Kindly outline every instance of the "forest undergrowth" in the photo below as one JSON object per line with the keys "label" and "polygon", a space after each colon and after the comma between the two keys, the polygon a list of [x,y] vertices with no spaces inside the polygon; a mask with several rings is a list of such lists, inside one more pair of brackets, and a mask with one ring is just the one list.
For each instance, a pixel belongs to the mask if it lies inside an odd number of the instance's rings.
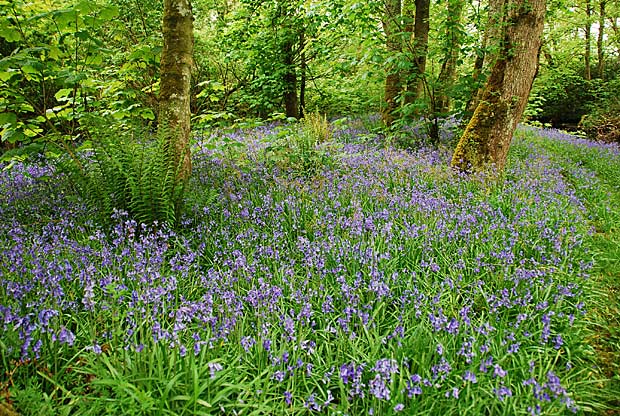
{"label": "forest undergrowth", "polygon": [[[75,193],[67,179],[50,160],[7,163],[0,168],[0,414],[205,414],[271,415],[276,414],[382,415],[401,414],[613,414],[618,409],[620,348],[618,294],[620,271],[620,149],[555,131],[522,127],[514,140],[505,174],[460,175],[449,167],[454,130],[450,122],[443,126],[439,147],[403,150],[375,134],[361,121],[343,120],[328,128],[319,121],[315,126],[270,125],[197,137],[193,150],[194,173],[187,193],[185,214],[175,231],[163,225],[141,226],[122,212],[116,212],[110,229],[93,220],[97,214]],[[425,132],[412,127],[407,134],[421,139]]]}

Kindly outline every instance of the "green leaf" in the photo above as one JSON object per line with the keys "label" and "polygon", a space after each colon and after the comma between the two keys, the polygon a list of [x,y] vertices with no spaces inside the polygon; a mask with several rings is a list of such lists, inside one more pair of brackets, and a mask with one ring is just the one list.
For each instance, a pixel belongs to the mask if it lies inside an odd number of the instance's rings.
{"label": "green leaf", "polygon": [[71,95],[74,89],[64,88],[58,91],[54,96],[56,100],[60,102],[69,100]]}
{"label": "green leaf", "polygon": [[22,132],[15,130],[8,130],[8,129],[3,131],[2,136],[2,141],[8,142],[12,144],[21,141],[25,138],[25,136]]}
{"label": "green leaf", "polygon": [[143,109],[140,114],[142,118],[150,120],[155,120],[155,116],[152,110],[148,108],[147,109]]}
{"label": "green leaf", "polygon": [[63,53],[60,48],[56,47],[58,46],[50,45],[48,51],[48,57],[53,60],[58,60],[63,54]]}
{"label": "green leaf", "polygon": [[30,137],[35,137],[39,135],[39,133],[43,132],[43,130],[37,126],[32,124],[27,124],[26,127],[28,128],[24,129],[23,135]]}
{"label": "green leaf", "polygon": [[52,14],[58,26],[59,30],[63,31],[74,28],[78,15],[77,11],[70,9],[65,9],[63,10],[58,10],[53,12]]}
{"label": "green leaf", "polygon": [[118,16],[119,12],[118,7],[117,7],[113,5],[107,5],[109,6],[102,7],[99,12],[99,15],[100,19],[108,21],[113,19],[114,17]]}
{"label": "green leaf", "polygon": [[0,23],[0,37],[4,38],[7,42],[15,42],[20,41],[21,37],[19,33],[13,26],[8,24],[8,22],[4,22]]}
{"label": "green leaf", "polygon": [[38,74],[39,72],[34,66],[30,65],[25,65],[21,67],[21,70],[26,74]]}
{"label": "green leaf", "polygon": [[79,39],[83,41],[87,40],[90,36],[88,30],[80,30],[75,33],[75,36]]}
{"label": "green leaf", "polygon": [[0,113],[0,127],[5,128],[14,127],[17,122],[17,118],[16,114],[8,112],[4,113]]}
{"label": "green leaf", "polygon": [[26,103],[20,103],[13,108],[15,109],[19,109],[20,111],[27,112],[34,112],[34,108],[30,104]]}

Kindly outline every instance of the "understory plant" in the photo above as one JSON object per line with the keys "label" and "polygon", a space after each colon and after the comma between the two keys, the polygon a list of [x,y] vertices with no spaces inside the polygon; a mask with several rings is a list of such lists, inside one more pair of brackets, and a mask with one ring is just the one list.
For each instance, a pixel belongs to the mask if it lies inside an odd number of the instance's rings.
{"label": "understory plant", "polygon": [[66,158],[61,162],[61,166],[69,173],[77,191],[94,210],[102,223],[108,223],[116,211],[123,211],[140,223],[152,224],[157,223],[174,226],[179,218],[183,207],[183,196],[185,183],[177,180],[177,167],[174,163],[169,142],[165,139],[166,134],[155,135],[141,127],[120,127],[102,128],[101,122],[95,122],[90,138],[86,141],[74,152],[69,152]]}
{"label": "understory plant", "polygon": [[307,113],[298,125],[286,126],[279,131],[275,139],[264,149],[264,159],[267,165],[276,167],[281,170],[291,172],[295,175],[311,176],[318,173],[325,167],[333,163],[332,155],[337,148],[334,143],[330,142],[332,134],[332,128],[325,115],[318,113]]}

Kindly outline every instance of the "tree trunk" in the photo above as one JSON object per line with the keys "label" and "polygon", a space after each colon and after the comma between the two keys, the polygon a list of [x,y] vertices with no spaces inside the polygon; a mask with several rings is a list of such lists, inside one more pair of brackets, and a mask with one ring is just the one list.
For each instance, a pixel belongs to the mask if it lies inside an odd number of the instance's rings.
{"label": "tree trunk", "polygon": [[413,67],[412,71],[407,78],[407,89],[408,93],[405,102],[409,104],[424,96],[424,78],[425,74],[428,48],[428,40],[430,27],[429,23],[430,9],[430,0],[415,0],[415,14],[414,23],[413,46],[412,50],[413,58]]}
{"label": "tree trunk", "polygon": [[294,55],[294,43],[292,39],[291,34],[287,34],[287,39],[283,45],[283,49],[285,70],[283,78],[285,112],[287,117],[299,118],[299,105],[297,93],[297,75],[295,70]]}
{"label": "tree trunk", "polygon": [[450,98],[449,93],[453,86],[455,79],[459,52],[461,47],[460,24],[464,3],[460,0],[448,0],[447,9],[446,35],[445,46],[445,54],[440,73],[438,77],[439,91],[436,100],[436,106],[435,110],[442,114],[448,113],[450,109]]}
{"label": "tree trunk", "polygon": [[585,32],[585,43],[584,66],[585,66],[584,77],[587,80],[591,80],[591,17],[592,13],[591,0],[586,0],[586,23],[584,28]]}
{"label": "tree trunk", "polygon": [[504,0],[506,6],[503,21],[503,42],[480,101],[455,150],[452,161],[452,166],[462,171],[474,170],[479,171],[494,167],[499,171],[504,169],[511,140],[518,123],[522,117],[537,69],[546,7],[545,0]]}
{"label": "tree trunk", "polygon": [[193,18],[190,0],[165,0],[163,18],[163,48],[161,56],[161,77],[160,81],[158,130],[161,135],[166,138],[169,143],[171,161],[177,172],[177,181],[186,181],[191,173],[191,161],[189,145],[190,129],[190,95],[191,73],[193,62]]}
{"label": "tree trunk", "polygon": [[604,30],[606,14],[605,12],[606,0],[600,0],[599,7],[599,25],[597,41],[598,63],[597,67],[598,77],[603,80],[605,79],[604,72],[604,51],[603,47],[604,37]]}
{"label": "tree trunk", "polygon": [[305,97],[307,77],[307,65],[305,49],[305,33],[303,29],[300,34],[300,83],[299,106],[299,116],[303,118],[305,114]]}
{"label": "tree trunk", "polygon": [[430,12],[430,0],[415,0],[416,12],[414,30],[414,45],[416,76],[416,98],[421,98],[424,94],[424,75],[426,70],[426,66],[428,46],[428,41],[430,26],[429,22]]}
{"label": "tree trunk", "polygon": [[501,45],[502,37],[502,24],[505,11],[506,0],[489,0],[487,22],[483,37],[482,46],[482,53],[477,56],[474,66],[473,78],[479,85],[473,93],[467,105],[467,113],[472,114],[477,107],[484,91],[482,87],[483,81],[487,76],[494,62],[491,58],[498,56],[498,51]]}
{"label": "tree trunk", "polygon": [[[387,52],[391,55],[395,55],[401,52],[401,44],[399,34],[399,22],[401,15],[401,0],[386,0],[385,5],[385,13],[383,21],[383,26],[386,37],[386,44]],[[386,66],[385,94],[384,92],[385,107],[382,114],[385,125],[389,127],[393,123],[398,106],[397,100],[401,87],[401,80],[399,72],[393,63]]]}

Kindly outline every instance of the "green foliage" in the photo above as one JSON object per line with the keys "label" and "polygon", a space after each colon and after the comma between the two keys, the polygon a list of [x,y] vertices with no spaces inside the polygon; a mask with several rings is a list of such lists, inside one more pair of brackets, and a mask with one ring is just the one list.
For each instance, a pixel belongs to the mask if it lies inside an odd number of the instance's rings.
{"label": "green foliage", "polygon": [[593,102],[594,96],[591,82],[586,81],[577,71],[570,68],[563,67],[561,68],[549,68],[536,79],[530,98],[528,109],[528,114],[534,119],[544,123],[549,122],[554,124],[563,123],[576,125],[583,115],[587,113],[589,104]]}
{"label": "green foliage", "polygon": [[153,138],[148,132],[138,128],[131,130],[110,129],[106,132],[99,127],[95,136],[81,146],[77,153],[73,153],[62,165],[70,174],[78,191],[88,203],[94,207],[102,223],[109,223],[117,211],[123,211],[139,222],[151,224],[156,222],[172,226],[176,224],[183,207],[183,193],[185,184],[176,180],[177,167],[173,166],[168,142],[163,138]]}
{"label": "green foliage", "polygon": [[18,145],[59,139],[72,140],[84,133],[80,119],[86,114],[108,116],[127,123],[131,118],[149,125],[155,118],[153,107],[157,87],[156,79],[160,48],[151,40],[130,34],[133,43],[127,43],[126,32],[136,25],[121,26],[118,16],[137,15],[118,8],[130,6],[124,1],[96,4],[90,1],[44,2],[17,1],[0,3],[0,16],[4,22],[0,29],[0,39],[6,52],[0,62],[0,147],[10,148]]}
{"label": "green foliage", "polygon": [[335,161],[332,155],[338,151],[338,145],[330,142],[331,134],[331,127],[325,116],[318,113],[309,113],[302,119],[299,126],[295,125],[285,127],[279,131],[273,142],[266,147],[264,154],[265,163],[269,166],[273,166],[285,171],[290,171],[294,175],[311,176],[319,173],[328,166],[333,165]]}
{"label": "green foliage", "polygon": [[91,95],[83,84],[103,62],[102,53],[104,46],[98,38],[104,26],[118,14],[117,8],[108,5],[95,7],[92,2],[82,1],[64,8],[52,8],[46,4],[17,1],[0,7],[0,15],[8,21],[0,30],[0,34],[10,45],[10,52],[0,60],[0,109],[4,114],[2,121],[2,142],[14,143],[29,142],[39,139],[50,132],[72,135],[76,128],[77,113],[90,105],[85,95]]}
{"label": "green foliage", "polygon": [[620,76],[605,83],[600,83],[599,88],[598,101],[597,105],[593,105],[590,113],[584,116],[580,122],[580,126],[591,139],[620,143],[620,98],[617,94],[620,89]]}
{"label": "green foliage", "polygon": [[[167,347],[154,343],[146,348],[148,352],[141,353],[120,350],[113,353],[90,357],[86,366],[77,371],[94,379],[92,386],[95,395],[89,407],[85,401],[77,410],[76,414],[129,414],[137,411],[141,414],[208,415],[230,408],[239,408],[239,401],[243,396],[247,401],[253,393],[253,387],[259,380],[240,382],[230,368],[216,371],[214,370],[221,367],[223,356],[212,357],[214,352],[204,349],[197,355],[190,353],[181,357],[176,349],[173,354]],[[247,402],[248,408],[259,407],[258,403]],[[229,357],[233,362],[236,357]]]}
{"label": "green foliage", "polygon": [[327,120],[327,116],[316,112],[305,114],[305,115],[301,122],[302,133],[309,138],[316,145],[324,143],[330,140],[332,133],[332,128]]}

